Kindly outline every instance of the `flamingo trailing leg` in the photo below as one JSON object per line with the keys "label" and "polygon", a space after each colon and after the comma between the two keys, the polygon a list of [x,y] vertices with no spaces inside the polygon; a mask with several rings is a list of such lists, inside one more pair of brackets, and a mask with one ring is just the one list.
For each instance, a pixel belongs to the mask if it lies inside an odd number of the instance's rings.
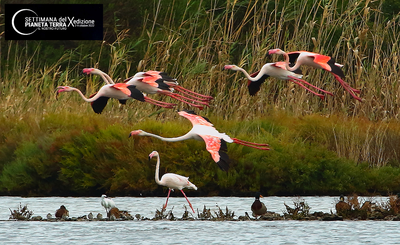
{"label": "flamingo trailing leg", "polygon": [[262,83],[270,76],[278,79],[285,80],[289,80],[297,84],[312,93],[324,100],[325,96],[321,94],[315,92],[303,85],[305,84],[314,88],[329,95],[334,96],[331,92],[326,91],[315,86],[302,79],[302,75],[296,73],[292,71],[288,71],[285,67],[285,62],[278,62],[276,63],[268,63],[263,66],[260,71],[250,75],[242,68],[235,65],[225,65],[223,69],[228,69],[236,71],[241,71],[246,77],[249,81],[248,86],[250,94],[253,95],[258,92]]}
{"label": "flamingo trailing leg", "polygon": [[[151,71],[141,72],[137,73],[132,77],[125,80],[126,84],[134,85],[141,91],[145,93],[152,94],[162,94],[170,97],[200,109],[204,109],[204,106],[209,106],[209,101],[213,98],[210,96],[208,96],[197,93],[179,86],[175,79],[169,76],[165,72]],[[186,96],[173,92],[174,90],[178,91],[186,95]]]}
{"label": "flamingo trailing leg", "polygon": [[[313,67],[318,69],[322,69],[327,71],[331,73],[335,78],[350,95],[355,99],[362,102],[362,99],[355,94],[360,94],[360,90],[351,87],[348,83],[343,80],[345,76],[341,68],[343,65],[336,63],[334,58],[316,53],[305,51],[296,51],[287,53],[279,49],[272,49],[268,51],[268,54],[277,54],[284,55],[285,59],[286,69],[292,71],[298,69],[301,65],[305,65]],[[294,64],[294,66],[290,67],[290,64]]]}

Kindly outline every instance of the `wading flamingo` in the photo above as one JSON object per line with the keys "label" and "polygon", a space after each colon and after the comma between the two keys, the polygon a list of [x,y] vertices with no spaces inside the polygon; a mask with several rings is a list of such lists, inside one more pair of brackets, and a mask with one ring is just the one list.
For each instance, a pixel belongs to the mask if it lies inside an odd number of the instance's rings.
{"label": "wading flamingo", "polygon": [[189,205],[193,212],[194,214],[195,212],[193,208],[192,205],[185,194],[183,190],[183,188],[185,188],[197,190],[197,187],[192,183],[188,180],[190,178],[184,176],[172,173],[168,173],[164,174],[161,178],[161,180],[159,179],[159,175],[160,159],[159,154],[157,151],[153,151],[153,152],[149,154],[149,160],[154,157],[156,156],[157,158],[157,162],[155,174],[155,182],[159,185],[168,187],[169,189],[165,205],[163,206],[163,210],[165,210],[166,209],[171,190],[177,189],[180,190],[186,199]]}
{"label": "wading flamingo", "polygon": [[143,95],[140,91],[136,89],[134,85],[130,85],[123,83],[118,83],[114,84],[107,84],[100,88],[100,90],[89,98],[86,98],[80,90],[76,88],[67,86],[61,86],[57,87],[57,95],[62,92],[68,92],[75,91],[87,102],[91,102],[91,105],[94,112],[100,114],[103,110],[107,104],[109,98],[114,98],[119,100],[121,104],[125,104],[128,99],[134,99],[138,100],[142,102],[147,102],[161,107],[168,108],[173,108],[176,104],[167,103],[155,100]]}
{"label": "wading flamingo", "polygon": [[277,62],[275,63],[268,63],[263,66],[260,71],[250,75],[242,68],[235,65],[225,65],[223,69],[228,69],[236,71],[240,71],[246,76],[249,81],[248,86],[250,95],[255,95],[259,90],[261,85],[269,76],[274,77],[281,80],[289,80],[295,83],[323,99],[326,97],[321,94],[315,92],[308,88],[301,83],[303,83],[312,87],[320,91],[328,94],[332,96],[334,95],[327,91],[321,89],[311,84],[306,81],[299,78],[303,76],[292,71],[288,71],[285,66],[285,62]]}
{"label": "wading flamingo", "polygon": [[101,204],[105,209],[108,217],[108,215],[109,211],[113,208],[116,207],[115,204],[115,203],[112,199],[108,198],[104,193],[101,197]]}
{"label": "wading flamingo", "polygon": [[[343,65],[336,63],[334,58],[316,53],[305,51],[295,51],[287,53],[279,49],[272,49],[268,51],[268,54],[273,54],[284,55],[285,59],[286,69],[290,71],[296,70],[302,65],[310,66],[318,69],[322,69],[327,71],[331,73],[335,78],[352,97],[357,100],[362,102],[362,99],[356,95],[356,93],[360,94],[360,90],[353,88],[347,83],[343,80],[345,76],[341,68]],[[294,66],[290,67],[290,64],[294,64]]]}
{"label": "wading flamingo", "polygon": [[180,115],[191,121],[193,128],[189,132],[182,136],[178,137],[170,138],[166,138],[140,130],[135,130],[130,133],[129,137],[134,135],[143,136],[149,136],[157,138],[164,141],[171,142],[183,141],[184,140],[193,139],[205,142],[207,151],[209,151],[213,159],[223,171],[229,171],[229,164],[230,160],[227,154],[227,147],[226,142],[230,143],[234,143],[262,150],[270,150],[267,148],[268,144],[259,144],[245,141],[230,137],[224,133],[221,133],[216,130],[211,122],[207,118],[196,115],[193,111],[186,110],[182,110],[177,113]]}
{"label": "wading flamingo", "polygon": [[259,200],[259,199],[263,197],[258,191],[255,196],[255,200],[251,206],[251,209],[253,213],[254,218],[255,217],[265,214],[267,211],[267,209],[264,203]]}
{"label": "wading flamingo", "polygon": [[[137,72],[134,76],[129,78],[125,80],[126,84],[135,85],[137,89],[145,93],[150,94],[162,94],[170,97],[203,110],[203,105],[209,106],[209,101],[213,99],[213,97],[200,94],[184,88],[178,85],[175,79],[169,76],[165,72],[153,71],[148,71],[144,72]],[[186,95],[184,96],[173,92],[174,90],[178,91]]]}

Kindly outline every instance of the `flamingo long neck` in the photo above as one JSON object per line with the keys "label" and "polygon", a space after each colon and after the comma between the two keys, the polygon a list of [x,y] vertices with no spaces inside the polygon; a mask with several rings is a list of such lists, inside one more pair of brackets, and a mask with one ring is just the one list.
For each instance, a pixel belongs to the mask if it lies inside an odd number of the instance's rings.
{"label": "flamingo long neck", "polygon": [[170,142],[176,142],[185,140],[193,138],[191,134],[188,133],[182,136],[177,137],[167,138],[154,134],[146,132],[143,132],[144,135],[147,136],[153,137],[159,139],[163,141]]}
{"label": "flamingo long neck", "polygon": [[160,180],[159,177],[159,172],[160,162],[160,158],[158,154],[157,155],[157,161],[155,175],[155,181],[158,185],[162,185]]}
{"label": "flamingo long neck", "polygon": [[114,82],[109,75],[103,72],[102,73],[102,74],[105,78],[102,79],[106,81],[106,83],[111,84],[116,84]]}
{"label": "flamingo long neck", "polygon": [[246,76],[246,78],[253,82],[255,82],[259,80],[263,77],[264,74],[261,72],[260,72],[256,75],[258,76],[252,77],[242,68],[239,67],[235,70],[240,71]]}
{"label": "flamingo long neck", "polygon": [[301,64],[298,62],[297,61],[293,67],[290,67],[290,61],[289,56],[286,52],[282,51],[282,55],[284,55],[285,59],[285,66],[288,71],[293,71],[297,70],[300,66]]}
{"label": "flamingo long neck", "polygon": [[92,102],[96,100],[100,97],[101,97],[101,94],[97,93],[96,95],[91,98],[87,99],[89,98],[86,98],[80,90],[76,88],[73,88],[73,91],[76,91],[82,98],[83,99],[87,102]]}
{"label": "flamingo long neck", "polygon": [[108,84],[114,84],[114,82],[109,76],[109,75],[99,70],[97,71],[97,70],[91,74],[95,74],[100,75],[104,82]]}

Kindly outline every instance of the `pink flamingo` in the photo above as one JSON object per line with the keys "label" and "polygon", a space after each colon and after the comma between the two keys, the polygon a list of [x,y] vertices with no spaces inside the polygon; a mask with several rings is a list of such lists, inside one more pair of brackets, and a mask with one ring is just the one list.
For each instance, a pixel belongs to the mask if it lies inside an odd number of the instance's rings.
{"label": "pink flamingo", "polygon": [[[125,80],[126,84],[135,85],[137,89],[145,93],[152,94],[162,94],[170,97],[200,109],[204,109],[202,105],[209,106],[208,102],[213,99],[213,97],[200,94],[184,88],[178,85],[175,79],[169,76],[165,72],[153,71],[149,71],[145,72],[137,72],[134,76],[129,78]],[[186,95],[186,96],[181,95],[173,92],[174,90],[178,91]],[[198,104],[196,104],[189,102],[190,100]]]}
{"label": "pink flamingo", "polygon": [[[268,51],[268,54],[277,54],[284,55],[286,68],[287,70],[292,71],[298,69],[301,65],[305,65],[313,67],[318,69],[322,69],[327,71],[331,73],[335,78],[353,98],[357,100],[362,102],[362,99],[355,94],[356,93],[360,94],[360,90],[353,88],[347,83],[343,80],[345,76],[341,68],[343,65],[336,63],[334,58],[316,53],[305,51],[296,51],[287,53],[279,49],[272,49]],[[294,66],[290,67],[289,64],[294,64]]]}
{"label": "pink flamingo", "polygon": [[163,210],[165,210],[166,209],[171,190],[177,189],[180,190],[186,199],[193,212],[194,214],[195,212],[193,208],[192,205],[185,194],[183,190],[183,188],[185,188],[197,190],[197,187],[192,183],[188,180],[190,178],[184,176],[172,173],[168,173],[164,174],[161,178],[161,180],[159,179],[159,175],[160,159],[159,154],[157,151],[153,151],[149,156],[149,160],[155,156],[157,157],[157,162],[155,174],[155,182],[159,185],[168,187],[169,189],[165,205],[163,206]]}
{"label": "pink flamingo", "polygon": [[255,95],[259,90],[261,85],[269,76],[274,77],[281,80],[289,80],[295,83],[323,99],[326,97],[321,94],[315,92],[308,88],[301,83],[303,83],[312,87],[320,91],[328,94],[332,96],[334,95],[327,91],[321,89],[311,84],[306,81],[299,78],[303,76],[292,71],[288,71],[285,66],[285,62],[277,62],[275,63],[268,63],[263,66],[260,71],[250,75],[242,68],[235,65],[225,65],[223,69],[230,69],[236,71],[241,71],[249,80],[248,86],[250,95]]}
{"label": "pink flamingo", "polygon": [[213,159],[223,171],[229,171],[229,158],[227,154],[227,147],[226,142],[239,144],[257,149],[264,150],[270,150],[265,146],[270,146],[267,144],[259,144],[245,141],[230,137],[224,133],[221,133],[216,130],[211,122],[207,118],[196,115],[193,111],[186,110],[182,110],[177,113],[191,121],[193,128],[189,132],[182,136],[173,138],[166,138],[140,130],[135,130],[130,133],[129,137],[134,135],[143,136],[149,136],[157,138],[164,141],[171,142],[183,141],[184,140],[193,139],[205,142],[207,151],[209,151]]}
{"label": "pink flamingo", "polygon": [[138,100],[142,102],[147,102],[161,107],[168,108],[173,108],[174,104],[167,103],[154,100],[143,95],[140,91],[135,88],[135,86],[122,83],[117,83],[115,84],[107,84],[100,88],[100,90],[89,98],[86,98],[80,90],[76,88],[68,86],[61,86],[57,87],[57,95],[62,92],[68,92],[75,91],[87,102],[91,102],[91,105],[94,112],[100,114],[103,110],[107,104],[109,98],[114,98],[119,100],[121,104],[125,104],[127,99],[134,99]]}

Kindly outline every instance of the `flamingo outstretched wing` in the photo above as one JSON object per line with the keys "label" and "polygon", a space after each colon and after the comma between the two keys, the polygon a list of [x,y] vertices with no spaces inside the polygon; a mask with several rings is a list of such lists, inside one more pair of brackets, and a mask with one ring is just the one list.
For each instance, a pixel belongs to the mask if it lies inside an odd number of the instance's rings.
{"label": "flamingo outstretched wing", "polygon": [[323,69],[331,72],[341,77],[341,78],[345,78],[344,72],[343,71],[340,66],[336,62],[334,58],[332,57],[316,53],[305,51],[294,51],[288,53],[289,59],[289,63],[294,65],[296,62],[298,58],[303,52],[311,55],[307,56],[312,59],[314,63],[318,64]]}
{"label": "flamingo outstretched wing", "polygon": [[213,125],[208,118],[197,115],[194,111],[190,110],[182,110],[177,113],[190,121],[194,125],[202,125],[206,126],[213,127]]}
{"label": "flamingo outstretched wing", "polygon": [[[250,95],[253,96],[259,91],[261,86],[269,76],[270,75],[264,74],[259,80],[255,82],[249,80],[248,83],[248,90]],[[252,77],[256,77],[259,73],[259,71],[256,72],[251,74],[250,76]]]}
{"label": "flamingo outstretched wing", "polygon": [[94,112],[98,114],[100,114],[103,110],[107,104],[109,97],[105,97],[103,96],[101,97],[100,97],[96,100],[92,102],[91,101],[91,106]]}
{"label": "flamingo outstretched wing", "polygon": [[207,151],[209,151],[213,159],[218,165],[222,170],[227,171],[229,170],[229,164],[230,160],[228,155],[227,154],[227,146],[226,142],[222,139],[216,136],[204,135],[199,135],[204,141],[205,142]]}
{"label": "flamingo outstretched wing", "polygon": [[134,76],[128,78],[123,81],[126,82],[137,76],[139,77],[138,80],[151,86],[162,89],[163,90],[168,90],[170,89],[169,85],[164,82],[172,82],[176,83],[174,78],[170,77],[167,73],[163,72],[155,71],[149,70],[151,71],[141,72],[139,73]]}
{"label": "flamingo outstretched wing", "polygon": [[137,100],[144,102],[145,100],[143,93],[136,89],[136,86],[123,83],[118,83],[111,86],[111,87],[118,90],[131,97]]}

